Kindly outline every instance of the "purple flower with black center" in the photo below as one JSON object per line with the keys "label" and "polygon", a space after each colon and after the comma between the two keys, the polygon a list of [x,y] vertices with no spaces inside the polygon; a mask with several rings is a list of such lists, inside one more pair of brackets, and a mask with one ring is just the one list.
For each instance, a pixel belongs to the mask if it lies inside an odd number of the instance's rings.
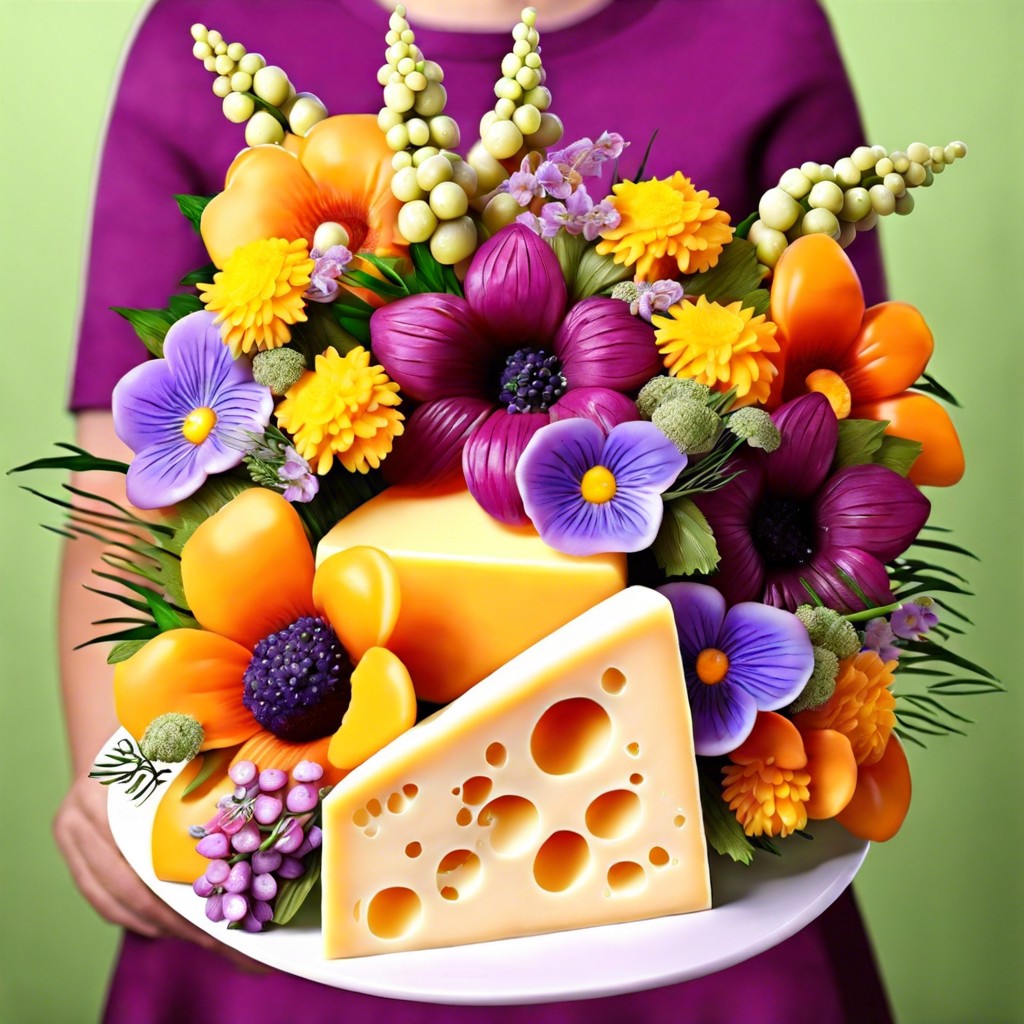
{"label": "purple flower with black center", "polygon": [[224,472],[242,462],[245,452],[236,439],[247,431],[262,435],[275,406],[269,389],[254,382],[248,357],[233,359],[209,311],[197,311],[172,324],[164,340],[163,358],[146,362],[129,371],[114,388],[112,403],[115,434],[135,453],[127,474],[127,497],[136,507],[149,509],[170,506],[194,494],[210,475]]}
{"label": "purple flower with black center", "polygon": [[898,660],[901,652],[896,645],[896,637],[886,617],[876,617],[868,621],[865,630],[864,649],[876,651],[883,662]]}
{"label": "purple flower with black center", "polygon": [[826,397],[812,392],[783,405],[771,416],[782,437],[779,448],[770,453],[745,447],[724,468],[725,474],[739,473],[719,490],[693,497],[714,532],[721,558],[717,573],[709,580],[732,604],[751,599],[792,610],[808,601],[808,586],[826,606],[841,611],[864,609],[864,597],[877,606],[892,603],[891,587],[885,564],[900,555],[913,541],[929,516],[930,504],[912,483],[884,466],[868,464],[832,471],[838,439],[838,422]]}
{"label": "purple flower with black center", "polygon": [[671,486],[687,464],[686,456],[650,422],[624,422],[615,426],[607,433],[590,420],[574,419],[552,423],[534,434],[517,464],[516,479],[527,514],[544,542],[558,551],[579,556],[611,552],[635,552],[651,546],[658,532],[665,509],[660,495]]}
{"label": "purple flower with black center", "polygon": [[726,598],[714,587],[693,583],[672,583],[657,589],[671,602],[678,635],[693,724],[695,753],[715,757],[729,753],[749,736],[759,711],[775,711],[788,705],[798,696],[811,676],[814,665],[813,649],[805,626],[791,613],[756,602],[742,602],[726,609]]}
{"label": "purple flower with black center", "polygon": [[476,252],[466,276],[464,298],[447,294],[423,294],[401,299],[375,311],[370,322],[373,353],[409,399],[420,403],[385,464],[385,474],[391,482],[418,483],[439,479],[461,468],[471,493],[489,514],[505,523],[525,523],[527,519],[515,480],[515,466],[531,437],[549,422],[578,417],[592,420],[605,429],[639,416],[629,395],[659,371],[661,365],[651,326],[631,316],[625,302],[599,297],[587,298],[566,311],[567,290],[558,261],[550,247],[525,226],[513,224],[499,231]]}
{"label": "purple flower with black center", "polygon": [[310,278],[310,283],[304,295],[305,299],[326,303],[333,301],[339,290],[337,280],[344,272],[353,257],[349,249],[341,245],[330,247],[325,253],[314,248],[309,255],[315,262]]}
{"label": "purple flower with black center", "polygon": [[890,615],[890,624],[892,632],[895,636],[908,640],[921,640],[939,621],[939,617],[930,604],[927,605],[908,601]]}
{"label": "purple flower with black center", "polygon": [[311,501],[319,491],[319,479],[312,472],[308,461],[298,454],[290,444],[284,448],[284,461],[278,469],[278,478],[287,485],[283,492],[284,499],[294,503],[305,503]]}

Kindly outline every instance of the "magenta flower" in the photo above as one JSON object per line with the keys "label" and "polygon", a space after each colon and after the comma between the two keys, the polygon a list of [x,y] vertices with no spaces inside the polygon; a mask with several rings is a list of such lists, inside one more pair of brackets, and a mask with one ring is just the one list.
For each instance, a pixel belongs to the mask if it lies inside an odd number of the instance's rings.
{"label": "magenta flower", "polygon": [[814,666],[813,649],[805,626],[791,613],[756,602],[739,603],[728,609],[721,593],[712,587],[694,583],[672,583],[657,589],[671,602],[677,629],[693,724],[695,750],[698,755],[717,756],[730,752],[747,738],[759,711],[775,711],[791,703],[806,685]]}
{"label": "magenta flower", "polygon": [[443,477],[461,467],[471,493],[489,514],[505,523],[525,523],[527,519],[515,480],[515,466],[531,437],[549,422],[578,417],[592,420],[606,430],[618,423],[639,418],[629,394],[658,372],[660,364],[651,327],[633,317],[623,302],[594,296],[566,310],[567,290],[557,259],[549,246],[526,227],[513,224],[494,235],[473,257],[465,283],[465,298],[444,294],[413,295],[376,310],[371,319],[372,346],[376,357],[409,398],[420,403],[384,467],[391,482],[418,483]]}
{"label": "magenta flower", "polygon": [[892,601],[886,565],[910,545],[929,516],[930,505],[913,484],[890,469],[877,465],[859,465],[831,472],[838,439],[838,422],[825,396],[811,392],[783,405],[771,417],[781,433],[781,446],[771,453],[745,448],[727,466],[724,472],[741,471],[721,489],[694,498],[713,530],[721,557],[717,573],[709,580],[731,604],[750,599],[793,610],[810,599],[803,580],[826,605],[837,610],[855,610],[865,607],[859,591],[878,606]]}
{"label": "magenta flower", "polygon": [[269,389],[254,382],[249,358],[233,359],[214,322],[214,314],[203,310],[190,314],[172,325],[165,336],[162,359],[151,360],[130,370],[115,386],[112,398],[114,428],[118,437],[136,453],[127,473],[127,497],[135,507],[149,509],[169,506],[194,494],[210,475],[223,472],[241,463],[246,447],[238,442],[248,431],[262,435],[275,405]]}
{"label": "magenta flower", "polygon": [[686,456],[651,422],[626,422],[615,425],[607,435],[597,424],[585,419],[571,419],[550,424],[533,435],[517,465],[516,478],[527,513],[542,539],[553,549],[579,556],[611,552],[636,552],[652,545],[663,519],[662,492],[671,486],[686,465]]}

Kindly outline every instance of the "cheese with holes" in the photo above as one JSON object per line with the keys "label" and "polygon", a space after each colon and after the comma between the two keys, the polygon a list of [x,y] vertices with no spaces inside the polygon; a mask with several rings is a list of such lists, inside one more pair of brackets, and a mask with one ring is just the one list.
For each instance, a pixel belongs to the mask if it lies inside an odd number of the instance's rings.
{"label": "cheese with holes", "polygon": [[687,697],[673,618],[668,600],[652,590],[635,586],[611,597],[527,650],[430,718],[412,728],[350,773],[326,798],[323,809],[323,931],[326,957],[337,958],[466,943],[708,909],[710,886]]}
{"label": "cheese with holes", "polygon": [[489,517],[464,488],[428,491],[392,487],[346,516],[319,542],[317,564],[334,553],[357,545],[369,545],[387,553],[397,568],[401,590],[401,610],[396,629],[387,645],[407,666],[418,696],[425,701],[447,703],[534,643],[626,586],[626,560],[621,553],[578,558],[557,552],[542,542],[532,527],[510,528]]}

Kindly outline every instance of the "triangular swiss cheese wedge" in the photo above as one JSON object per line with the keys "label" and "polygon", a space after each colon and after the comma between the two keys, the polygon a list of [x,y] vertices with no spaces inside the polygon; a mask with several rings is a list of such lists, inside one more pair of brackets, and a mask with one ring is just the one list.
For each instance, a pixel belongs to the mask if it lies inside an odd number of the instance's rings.
{"label": "triangular swiss cheese wedge", "polygon": [[710,907],[710,887],[687,697],[670,603],[651,589],[633,587],[607,599],[525,651],[435,715],[406,732],[343,779],[324,803],[323,930],[327,958],[452,945],[700,910]]}

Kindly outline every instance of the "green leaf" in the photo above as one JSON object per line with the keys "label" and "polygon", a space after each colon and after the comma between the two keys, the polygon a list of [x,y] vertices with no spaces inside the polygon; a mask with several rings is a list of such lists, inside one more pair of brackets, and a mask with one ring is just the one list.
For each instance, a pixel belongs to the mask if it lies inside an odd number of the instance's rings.
{"label": "green leaf", "polygon": [[933,396],[947,402],[955,407],[960,408],[960,404],[953,394],[943,387],[934,377],[927,373],[923,373],[922,378],[913,385],[914,389]]}
{"label": "green leaf", "polygon": [[329,305],[329,309],[337,324],[345,331],[365,346],[370,345],[369,319],[374,310],[372,306],[351,293],[341,290],[337,299]]}
{"label": "green leaf", "polygon": [[274,908],[273,923],[282,925],[287,924],[300,908],[314,886],[319,880],[321,868],[321,852],[319,848],[308,855],[306,862],[306,872],[299,878],[285,880],[279,884]]}
{"label": "green leaf", "polygon": [[293,326],[291,347],[301,352],[305,358],[307,367],[312,369],[315,363],[315,357],[329,348],[334,348],[339,354],[344,355],[362,343],[342,326],[331,310],[318,303],[308,303],[307,308],[308,320],[300,325]]}
{"label": "green leaf", "polygon": [[181,794],[182,799],[198,788],[217,771],[226,770],[231,757],[233,753],[233,749],[217,749],[196,755],[201,761],[201,765],[196,775]]}
{"label": "green leaf", "polygon": [[389,280],[383,280],[365,271],[355,269],[345,271],[344,277],[347,282],[351,282],[358,286],[366,289],[384,298],[400,298],[408,295],[409,291],[405,283],[395,284]]}
{"label": "green leaf", "polygon": [[[46,469],[56,469],[78,473],[90,471],[99,471],[127,473],[128,464],[120,461],[95,457],[87,453],[79,453],[71,456],[60,456],[38,459],[26,464],[7,470],[9,474],[13,473]],[[36,492],[32,491],[39,496],[46,497]],[[68,447],[63,444],[58,447]]]}
{"label": "green leaf", "polygon": [[180,211],[191,223],[196,233],[200,233],[200,224],[203,211],[214,196],[197,196],[177,193],[174,197]]}
{"label": "green leaf", "polygon": [[713,533],[704,516],[690,498],[678,498],[665,504],[663,521],[652,549],[659,566],[664,569],[667,576],[684,576],[696,573],[710,573],[717,567],[720,557]]}
{"label": "green leaf", "polygon": [[716,266],[709,270],[683,278],[682,282],[687,295],[704,295],[708,301],[731,302],[759,288],[765,271],[757,261],[754,246],[747,240],[735,237],[723,249]]}
{"label": "green leaf", "polygon": [[170,297],[168,304],[168,311],[174,317],[175,321],[205,308],[199,296],[193,292],[185,294],[177,294]]}
{"label": "green leaf", "polygon": [[[573,276],[565,278],[569,282],[570,304],[598,294],[608,294],[615,284],[632,278],[634,268],[615,263],[613,257],[597,254],[596,245],[585,245],[582,251]],[[559,231],[559,236],[565,232]]]}
{"label": "green leaf", "polygon": [[180,279],[179,285],[186,287],[194,287],[198,284],[203,283],[212,283],[214,277],[218,270],[215,264],[209,263],[190,272]]}
{"label": "green leaf", "polygon": [[415,270],[413,288],[419,293],[432,292],[447,293],[462,296],[463,291],[453,268],[439,263],[433,256],[427,243],[415,243],[410,246],[410,254]]}
{"label": "green leaf", "polygon": [[874,459],[875,463],[884,466],[896,472],[901,476],[906,477],[914,463],[920,454],[923,446],[920,442],[889,435],[883,437],[882,444]]}
{"label": "green leaf", "polygon": [[154,626],[141,626],[92,638],[76,646],[73,650],[77,650],[100,643],[111,642],[118,642],[132,640],[138,640],[147,641],[159,634],[159,630]]}
{"label": "green leaf", "polygon": [[706,770],[699,770],[700,794],[703,820],[707,842],[718,853],[740,863],[749,864],[753,858],[755,850],[735,816],[729,809],[722,796],[721,790],[707,774]]}
{"label": "green leaf", "polygon": [[992,673],[966,658],[943,648],[927,639],[908,643],[906,649],[912,654],[920,654],[929,660],[952,665],[982,677],[1000,686],[999,680]]}
{"label": "green leaf", "polygon": [[768,290],[764,288],[758,288],[740,297],[740,300],[743,307],[753,309],[755,315],[767,315],[770,304],[770,294]]}
{"label": "green leaf", "polygon": [[839,421],[839,435],[833,467],[833,472],[853,466],[869,464],[873,462],[876,454],[882,446],[887,421],[845,419]]}
{"label": "green leaf", "polygon": [[138,639],[134,640],[124,640],[117,643],[109,652],[106,660],[107,664],[116,664],[127,660],[148,643],[148,639]]}
{"label": "green leaf", "polygon": [[381,257],[365,252],[360,254],[360,259],[373,266],[389,281],[402,290],[402,294],[409,294],[409,286],[399,270],[406,262],[402,257]]}
{"label": "green leaf", "polygon": [[750,228],[759,219],[759,211],[754,211],[738,224],[736,228],[735,237],[746,239]]}

